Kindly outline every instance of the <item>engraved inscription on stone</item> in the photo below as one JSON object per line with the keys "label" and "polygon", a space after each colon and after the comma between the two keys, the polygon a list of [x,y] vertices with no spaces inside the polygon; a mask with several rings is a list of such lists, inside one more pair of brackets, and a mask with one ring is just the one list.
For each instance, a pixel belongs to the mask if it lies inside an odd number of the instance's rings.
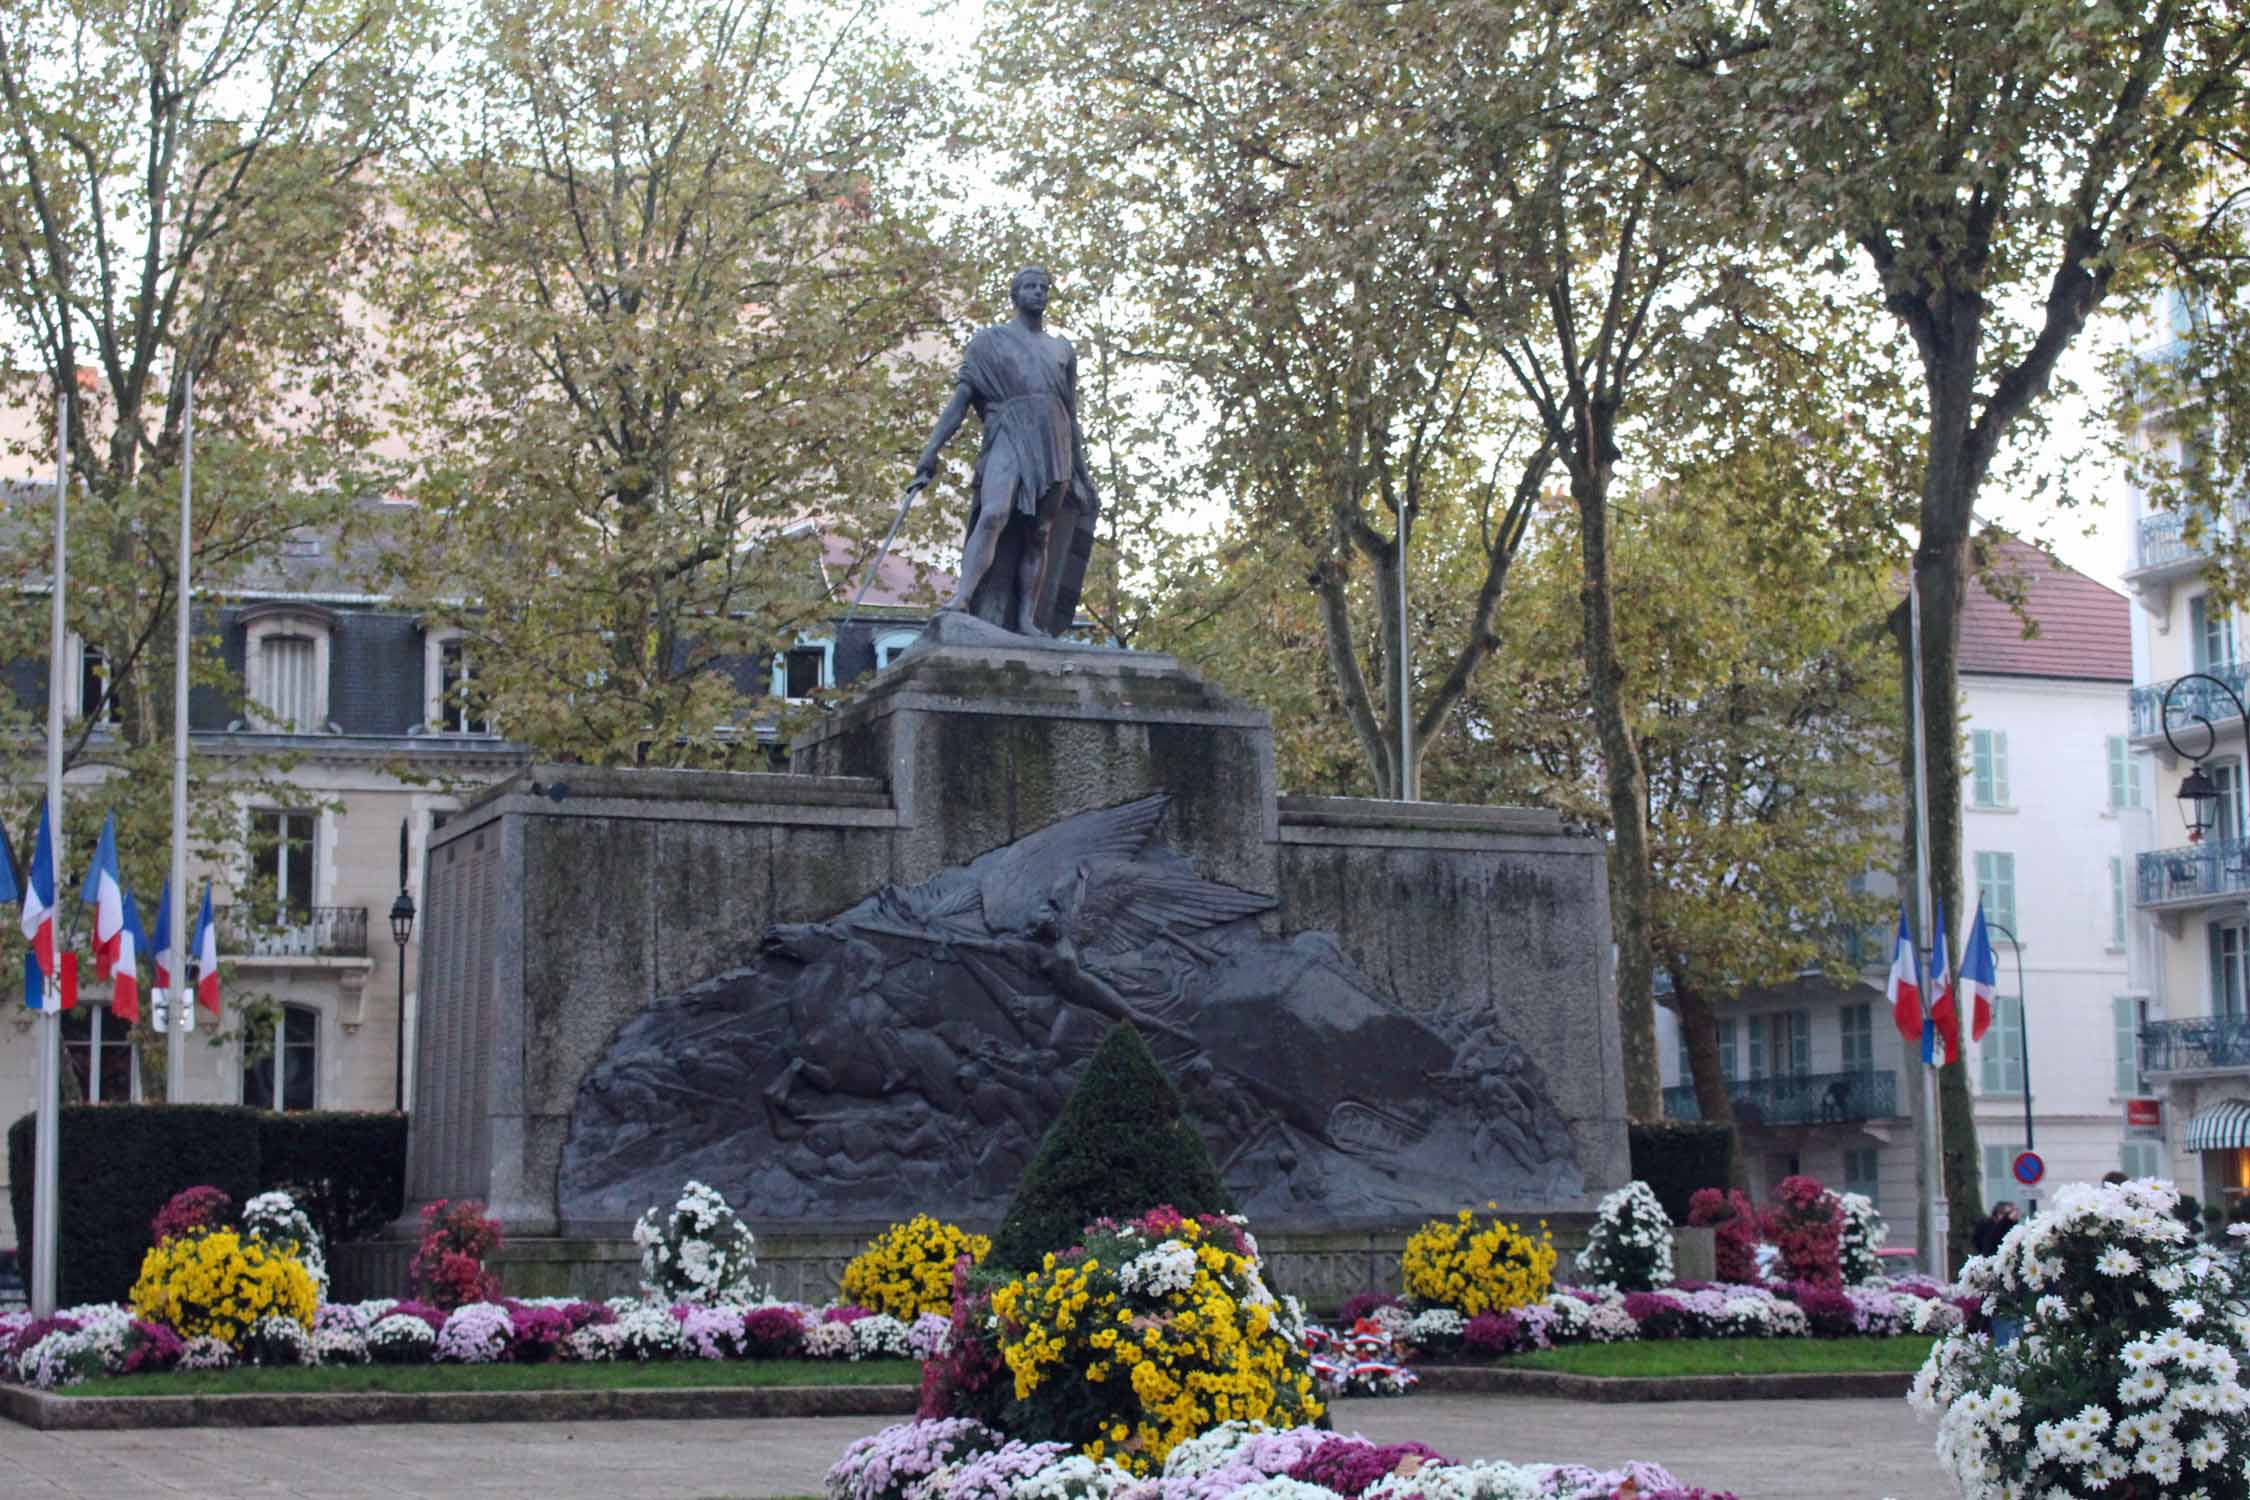
{"label": "engraved inscription on stone", "polygon": [[1259,1223],[1329,1227],[1393,1222],[1477,1200],[1553,1201],[1584,1191],[1570,1133],[1533,1061],[1489,1013],[1466,1013],[1441,998],[1412,1012],[1381,992],[1320,932],[1275,936],[1258,925],[1272,898],[1206,879],[1157,835],[1169,798],[1158,796],[1069,818],[911,887],[888,886],[828,921],[771,928],[758,960],[666,1000],[626,1022],[579,1091],[561,1167],[560,1206],[566,1223],[618,1223],[671,1198],[689,1177],[713,1183],[756,1221],[880,1221],[920,1213],[996,1220],[1088,1055],[1114,1020],[1133,1020],[1188,1102],[1243,1209]]}

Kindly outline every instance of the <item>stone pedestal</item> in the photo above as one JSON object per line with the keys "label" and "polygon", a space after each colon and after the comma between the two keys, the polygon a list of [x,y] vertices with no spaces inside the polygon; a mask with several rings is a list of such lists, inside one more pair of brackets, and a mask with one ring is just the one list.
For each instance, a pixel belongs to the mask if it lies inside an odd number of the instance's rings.
{"label": "stone pedestal", "polygon": [[895,813],[898,879],[917,880],[1078,813],[1164,792],[1174,798],[1165,822],[1168,839],[1213,878],[1267,893],[1274,889],[1277,812],[1271,718],[1217,691],[1166,655],[1023,641],[966,617],[942,616],[931,637],[899,659],[793,748],[792,769],[805,775],[863,777],[889,786]]}
{"label": "stone pedestal", "polygon": [[[1006,1188],[988,1152],[980,1186],[948,1165],[965,1150],[1042,1129],[1103,1020],[1051,1032],[1057,996],[1038,993],[1060,929],[1040,926],[1037,903],[1060,891],[1067,909],[1136,880],[1175,881],[1143,949],[1096,955],[1204,1111],[1239,1198],[1269,1229],[1389,1247],[1417,1220],[1496,1197],[1519,1215],[1577,1215],[1628,1176],[1603,846],[1537,811],[1278,795],[1270,720],[1163,656],[1021,641],[951,617],[794,745],[791,774],[637,772],[539,766],[488,793],[434,836],[426,879],[424,987],[407,1196],[485,1198],[515,1236],[613,1241],[684,1173],[722,1184],[761,1235],[861,1236],[917,1209],[995,1220]],[[1011,849],[1161,794],[1168,800],[1141,847],[1065,860],[1032,891],[968,890]],[[858,1189],[826,1197],[776,1181],[812,1131]],[[1396,1190],[1331,1212],[1318,1151],[1352,1152],[1350,1172],[1384,1174]],[[1256,1104],[1237,1133],[1222,1114],[1228,1097]],[[547,1258],[557,1267],[604,1262],[564,1245]],[[1250,1058],[1248,1094],[1214,1080]],[[1019,1033],[1030,1051],[1011,1064],[992,1049]],[[1217,886],[1233,915],[1196,917]],[[899,1183],[895,1204],[869,1197],[869,1184]]]}

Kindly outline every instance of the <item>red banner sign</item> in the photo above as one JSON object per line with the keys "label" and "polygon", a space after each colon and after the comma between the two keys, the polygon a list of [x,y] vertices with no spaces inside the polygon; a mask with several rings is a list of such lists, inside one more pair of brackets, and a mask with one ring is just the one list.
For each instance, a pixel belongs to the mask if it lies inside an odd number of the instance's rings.
{"label": "red banner sign", "polygon": [[2154,1099],[2127,1099],[2125,1106],[2126,1125],[2136,1127],[2161,1127],[2161,1101]]}

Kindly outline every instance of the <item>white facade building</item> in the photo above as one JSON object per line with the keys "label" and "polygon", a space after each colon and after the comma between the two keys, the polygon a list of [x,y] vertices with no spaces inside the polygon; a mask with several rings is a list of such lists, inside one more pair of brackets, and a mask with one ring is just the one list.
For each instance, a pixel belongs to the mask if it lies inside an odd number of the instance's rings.
{"label": "white facade building", "polygon": [[[2237,615],[2206,592],[2201,549],[2189,542],[2179,515],[2150,511],[2136,490],[2132,531],[2135,550],[2126,579],[2138,606],[2133,612],[2135,679],[2128,730],[2148,781],[2150,815],[2131,853],[2134,909],[2131,1001],[2142,1024],[2136,1070],[2146,1102],[2139,1112],[2155,1119],[2148,1170],[2160,1170],[2206,1204],[2231,1207],[2250,1194],[2250,906],[2250,815],[2245,812],[2245,749],[2240,714],[2227,694],[2244,695],[2247,676]],[[2217,798],[2199,815],[2209,826],[2197,833],[2177,794],[2196,757]],[[2177,752],[2164,734],[2166,695]],[[2191,674],[2205,674],[2218,683],[2186,681]]]}
{"label": "white facade building", "polygon": [[[1985,1200],[2038,1198],[2013,1181],[2009,1166],[2026,1141],[2024,1052],[2028,1040],[2033,1141],[2048,1167],[2047,1183],[2088,1179],[2142,1161],[2125,1137],[2127,1075],[2116,1062],[2137,1021],[2127,983],[2130,932],[2128,840],[2142,837],[2149,791],[2126,737],[2126,708],[2133,677],[2126,598],[2012,540],[1995,548],[1989,566],[2023,588],[2023,613],[1973,586],[1965,606],[1961,646],[1964,752],[1961,912],[1945,914],[1957,950],[1982,895],[1989,921],[2014,933],[2021,948],[1994,931],[2000,990],[1994,1026],[1969,1055]],[[1882,992],[1892,925],[1859,944],[1863,980],[1845,987],[1814,976],[1724,1001],[1721,1038],[1754,1197],[1763,1200],[1783,1176],[1801,1171],[1834,1188],[1868,1194],[1890,1222],[1892,1245],[1916,1244],[1919,1218],[1915,1121],[1924,1101],[1918,1050],[1896,1031]],[[1669,1113],[1694,1110],[1672,1014],[1660,1010]]]}

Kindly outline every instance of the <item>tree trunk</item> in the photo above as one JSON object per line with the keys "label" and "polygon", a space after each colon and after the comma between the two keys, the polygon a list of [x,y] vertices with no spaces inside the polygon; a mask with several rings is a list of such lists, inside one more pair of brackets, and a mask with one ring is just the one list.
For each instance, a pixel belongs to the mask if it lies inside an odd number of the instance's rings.
{"label": "tree trunk", "polygon": [[1583,651],[1592,709],[1603,756],[1611,820],[1610,878],[1613,928],[1618,950],[1616,978],[1627,1114],[1637,1120],[1661,1119],[1661,1089],[1655,1037],[1651,932],[1653,893],[1646,815],[1646,777],[1624,701],[1624,671],[1616,655],[1606,506],[1608,433],[1574,445],[1571,486],[1578,513],[1582,555]]}
{"label": "tree trunk", "polygon": [[1683,981],[1678,969],[1673,970],[1673,1006],[1685,1039],[1690,1075],[1700,1116],[1704,1121],[1726,1125],[1730,1135],[1729,1186],[1747,1190],[1748,1184],[1744,1146],[1721,1062],[1715,1009],[1703,993]]}
{"label": "tree trunk", "polygon": [[[1966,529],[1947,534],[1927,525],[1923,544],[1915,556],[1915,576],[1921,591],[1921,664],[1923,681],[1918,722],[1929,783],[1928,808],[1929,868],[1933,901],[1944,914],[1948,952],[1933,955],[1932,992],[1947,983],[1934,970],[1941,964],[1954,985],[1956,1030],[1961,1020],[1956,955],[1970,917],[1961,894],[1962,836],[1960,738],[1956,722],[1959,693],[1958,640],[1963,594],[1969,584]],[[1952,1060],[1939,1069],[1942,1179],[1948,1211],[1948,1265],[1957,1267],[1972,1252],[1970,1236],[1983,1211],[1980,1154],[1967,1075],[1966,1051],[1957,1035]]]}

